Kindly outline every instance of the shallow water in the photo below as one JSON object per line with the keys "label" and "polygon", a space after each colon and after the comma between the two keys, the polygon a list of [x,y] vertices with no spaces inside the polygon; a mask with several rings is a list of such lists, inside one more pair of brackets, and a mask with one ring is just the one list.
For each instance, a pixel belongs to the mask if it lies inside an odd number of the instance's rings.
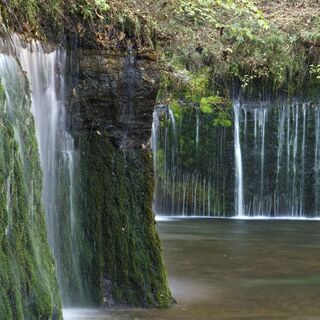
{"label": "shallow water", "polygon": [[227,320],[231,319],[254,320],[311,320],[320,319],[320,222],[316,221],[235,220],[209,219],[174,219],[167,221],[158,221],[158,227],[163,245],[165,258],[168,268],[172,293],[179,303],[169,310],[99,310],[69,309],[64,312],[65,320],[126,320],[130,319],[135,320]]}

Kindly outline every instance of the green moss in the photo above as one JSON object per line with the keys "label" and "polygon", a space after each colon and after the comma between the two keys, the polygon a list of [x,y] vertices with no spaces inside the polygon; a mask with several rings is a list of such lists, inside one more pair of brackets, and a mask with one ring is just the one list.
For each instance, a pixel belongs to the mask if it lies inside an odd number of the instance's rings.
{"label": "green moss", "polygon": [[113,147],[107,135],[100,131],[101,135],[94,133],[80,136],[79,144],[82,156],[81,165],[81,178],[78,183],[83,225],[85,230],[81,244],[84,248],[84,253],[81,259],[83,274],[87,280],[86,286],[95,304],[101,303],[134,306],[148,306],[167,307],[173,302],[168,286],[165,269],[161,255],[161,247],[155,224],[154,215],[152,211],[153,191],[153,176],[152,159],[150,153],[145,150],[130,150],[123,152]]}
{"label": "green moss", "polygon": [[26,91],[27,86],[22,73],[14,75],[20,77],[18,81],[13,81],[14,87],[7,88],[11,98],[9,106],[2,89],[0,93],[0,198],[0,297],[0,320],[21,320],[58,319],[62,318],[60,301],[57,283],[55,277],[55,269],[54,262],[48,247],[44,212],[41,199],[42,195],[42,178],[33,120],[30,110],[30,101]]}
{"label": "green moss", "polygon": [[173,113],[176,120],[176,121],[180,122],[182,118],[183,114],[183,109],[181,104],[176,100],[174,100],[170,102],[169,106]]}

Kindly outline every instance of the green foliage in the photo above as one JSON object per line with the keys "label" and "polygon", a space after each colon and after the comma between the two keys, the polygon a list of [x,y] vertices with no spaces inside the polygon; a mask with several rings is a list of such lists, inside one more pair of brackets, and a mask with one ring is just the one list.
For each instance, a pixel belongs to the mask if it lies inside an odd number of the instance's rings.
{"label": "green foliage", "polygon": [[206,93],[208,89],[209,83],[209,79],[206,70],[201,70],[201,72],[195,74],[191,74],[191,78],[188,84],[188,86],[186,98],[189,99],[194,102],[200,100]]}
{"label": "green foliage", "polygon": [[21,32],[32,32],[36,36],[40,35],[38,31],[40,27],[45,21],[52,24],[51,27],[55,27],[55,24],[61,23],[63,16],[63,8],[61,0],[51,0],[47,1],[33,0],[12,0],[8,1],[3,1],[0,5],[0,15],[2,18],[5,25],[11,27],[15,30]]}
{"label": "green foliage", "polygon": [[[232,197],[225,187],[229,186],[232,188],[234,176],[232,168],[233,162],[233,145],[227,142],[233,140],[233,130],[232,126],[225,125],[224,121],[231,121],[231,110],[223,106],[224,113],[218,114],[218,110],[211,113],[203,113],[197,106],[183,102],[180,106],[182,112],[180,121],[176,121],[175,131],[173,130],[171,121],[167,114],[158,114],[162,123],[157,134],[156,177],[157,207],[164,212],[178,211],[184,208],[186,212],[192,213],[194,209],[193,202],[196,193],[202,208],[202,197],[207,197],[208,187],[208,177],[212,177],[215,182],[210,184],[211,199],[204,204],[208,208],[208,204],[214,212],[225,212],[232,213],[234,209]],[[217,103],[219,98],[214,97],[207,100]],[[196,180],[198,184],[196,190],[192,187]],[[175,203],[173,210],[170,199],[174,199]],[[181,204],[182,194],[185,200]],[[221,145],[225,146],[221,150]]]}
{"label": "green foliage", "polygon": [[315,79],[320,79],[320,64],[316,65],[311,64],[310,67],[310,71],[309,69],[310,74],[314,76],[315,77],[317,78]]}
{"label": "green foliage", "polygon": [[106,12],[110,9],[110,5],[108,4],[106,0],[95,0],[94,3],[98,9],[102,12]]}
{"label": "green foliage", "polygon": [[24,74],[19,68],[14,59],[7,58],[7,62],[11,72],[6,75],[1,74],[1,78],[6,76],[6,90],[10,97],[10,101],[6,100],[4,89],[0,85],[0,208],[0,319],[15,320],[62,319],[61,308],[58,287],[55,277],[55,265],[49,249],[42,200],[42,175],[40,167],[38,150],[33,119],[30,109],[30,100]]}
{"label": "green foliage", "polygon": [[181,121],[183,113],[183,110],[181,104],[176,100],[174,100],[170,102],[169,106],[173,113],[175,118],[177,121]]}
{"label": "green foliage", "polygon": [[292,45],[290,41],[279,32],[279,30],[274,30],[270,29],[261,39],[243,44],[241,42],[235,45],[233,55],[237,56],[236,60],[230,57],[229,64],[229,70],[232,75],[240,79],[242,87],[245,88],[255,81],[261,79],[275,84],[276,88],[285,85],[288,81],[297,80],[296,74],[303,75],[303,71],[301,69],[304,64],[305,57],[303,51],[299,53],[293,52],[291,48]]}
{"label": "green foliage", "polygon": [[258,10],[252,1],[244,0],[229,0],[225,1],[217,0],[197,0],[193,1],[187,0],[182,0],[174,11],[174,14],[177,15],[177,19],[184,24],[186,24],[191,28],[195,28],[204,27],[211,31],[215,29],[224,28],[229,34],[229,36],[236,36],[253,37],[253,28],[268,28],[268,23],[264,18],[262,12]]}
{"label": "green foliage", "polygon": [[[302,85],[307,76],[308,64],[315,64],[320,62],[319,43],[320,36],[319,19],[316,13],[318,8],[312,16],[308,10],[305,16],[306,21],[299,21],[295,25],[295,12],[304,10],[282,5],[285,14],[278,16],[276,11],[272,15],[278,19],[277,23],[265,17],[263,12],[251,1],[186,1],[176,1],[169,9],[176,13],[173,17],[168,13],[171,23],[165,25],[163,30],[167,33],[174,32],[172,44],[162,57],[164,61],[176,66],[180,70],[186,69],[194,73],[206,67],[208,76],[211,82],[217,79],[230,79],[235,78],[240,80],[242,88],[248,90],[254,83],[261,82],[268,83],[270,87],[286,89],[290,86],[297,88]],[[268,12],[272,8],[263,3],[260,8],[267,7]],[[283,28],[276,23],[285,24]],[[174,29],[178,25],[182,30]],[[288,18],[292,10],[292,17]],[[275,7],[281,5],[274,3]]]}
{"label": "green foliage", "polygon": [[200,110],[204,113],[208,113],[206,114],[212,113],[215,106],[218,106],[223,104],[223,100],[221,97],[217,96],[211,96],[207,97],[201,98],[200,103]]}
{"label": "green foliage", "polygon": [[170,16],[166,24],[159,26],[160,30],[173,36],[174,40],[170,49],[174,54],[171,59],[175,59],[178,57],[183,57],[190,62],[200,54],[208,57],[214,55],[222,61],[225,54],[232,52],[233,43],[240,42],[252,41],[259,38],[259,31],[264,32],[268,30],[269,26],[262,13],[251,1],[243,0],[230,0],[226,1],[214,0],[197,0],[195,1],[185,0],[168,2],[166,14]]}
{"label": "green foliage", "polygon": [[210,90],[210,77],[208,72],[208,68],[203,68],[194,72],[189,71],[185,69],[180,69],[179,64],[171,66],[174,68],[174,72],[163,74],[162,81],[160,87],[160,94],[158,98],[159,99],[169,98],[169,100],[176,100],[183,99],[193,103],[200,102],[201,97],[207,96]]}
{"label": "green foliage", "polygon": [[[184,114],[193,110],[192,106],[198,107],[203,114],[212,115],[213,117],[212,124],[216,126],[231,126],[230,107],[230,103],[227,98],[222,97],[215,87],[210,84],[210,75],[207,68],[203,68],[195,73],[185,70],[175,72],[167,77],[163,77],[160,90],[161,94],[159,95],[158,100],[164,99],[168,102],[169,106],[172,111],[177,122],[181,122]],[[183,77],[183,81],[177,81],[181,74]],[[185,103],[181,103],[182,100]]]}
{"label": "green foliage", "polygon": [[[320,63],[319,43],[320,39],[319,17],[316,5],[308,1],[315,9],[301,8],[295,3],[271,1],[270,5],[263,1],[239,0],[161,0],[141,3],[133,0],[116,1],[112,0],[72,0],[63,2],[59,0],[50,0],[45,2],[38,0],[12,0],[0,5],[1,15],[5,23],[21,31],[30,31],[38,37],[41,28],[52,34],[53,26],[61,30],[65,28],[86,38],[87,42],[95,43],[110,48],[123,48],[134,43],[137,50],[143,53],[155,49],[159,52],[165,68],[173,67],[178,70],[186,70],[195,74],[206,69],[206,73],[199,77],[191,77],[188,99],[208,95],[201,93],[201,87],[206,82],[205,77],[211,82],[217,79],[238,78],[246,91],[254,83],[261,81],[267,82],[275,88],[300,87],[307,75],[310,64],[316,65]],[[284,11],[276,12],[278,7]],[[271,13],[269,17],[263,10]]]}
{"label": "green foliage", "polygon": [[155,32],[153,23],[141,16],[140,10],[132,7],[131,1],[101,0],[70,0],[66,1],[56,0],[50,0],[46,1],[38,0],[12,0],[0,2],[0,17],[6,27],[30,37],[58,41],[62,38],[63,33],[72,34],[85,39],[86,45],[108,47],[109,51],[114,48],[121,49],[122,47],[126,48],[128,39],[135,42],[137,47],[141,48],[145,46],[152,48],[154,47]]}
{"label": "green foliage", "polygon": [[217,115],[213,121],[213,125],[219,127],[230,127],[232,126],[232,122],[231,119],[230,114],[220,109],[220,110],[217,111]]}
{"label": "green foliage", "polygon": [[84,0],[76,1],[74,0],[70,2],[69,6],[71,15],[78,15],[84,19],[85,20],[93,20],[94,18],[98,18],[103,19],[103,15],[107,13],[110,9],[110,5],[108,4],[106,0]]}
{"label": "green foliage", "polygon": [[216,126],[228,127],[232,126],[232,123],[230,115],[228,108],[226,108],[227,103],[226,103],[225,99],[222,98],[218,96],[211,96],[207,97],[201,98],[200,103],[200,110],[205,114],[214,114],[213,125]]}

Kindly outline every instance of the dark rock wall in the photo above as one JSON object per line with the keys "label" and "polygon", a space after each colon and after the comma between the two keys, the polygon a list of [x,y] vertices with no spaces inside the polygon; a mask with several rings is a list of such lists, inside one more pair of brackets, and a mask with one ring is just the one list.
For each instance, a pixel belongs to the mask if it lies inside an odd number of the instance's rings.
{"label": "dark rock wall", "polygon": [[81,229],[78,236],[81,247],[80,259],[84,289],[88,294],[90,304],[145,306],[166,307],[172,303],[172,298],[168,287],[166,273],[162,258],[160,241],[157,233],[152,205],[154,186],[152,156],[149,145],[152,123],[152,114],[158,89],[158,72],[154,62],[130,55],[126,56],[114,56],[100,50],[80,50],[70,55],[70,95],[70,126],[80,158],[77,171],[78,219]]}

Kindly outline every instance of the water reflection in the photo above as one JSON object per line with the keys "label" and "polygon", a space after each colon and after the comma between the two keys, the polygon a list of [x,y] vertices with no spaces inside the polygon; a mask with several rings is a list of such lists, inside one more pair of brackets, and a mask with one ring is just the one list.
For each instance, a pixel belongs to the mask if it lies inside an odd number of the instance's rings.
{"label": "water reflection", "polygon": [[172,291],[178,302],[172,309],[166,310],[65,310],[65,320],[103,320],[107,319],[116,320],[169,320],[173,319],[186,320],[227,320],[231,319],[296,320],[311,320],[320,319],[320,245],[320,223],[315,221],[285,221],[207,220],[177,220],[159,221],[158,225],[164,249],[165,259],[168,266]]}

